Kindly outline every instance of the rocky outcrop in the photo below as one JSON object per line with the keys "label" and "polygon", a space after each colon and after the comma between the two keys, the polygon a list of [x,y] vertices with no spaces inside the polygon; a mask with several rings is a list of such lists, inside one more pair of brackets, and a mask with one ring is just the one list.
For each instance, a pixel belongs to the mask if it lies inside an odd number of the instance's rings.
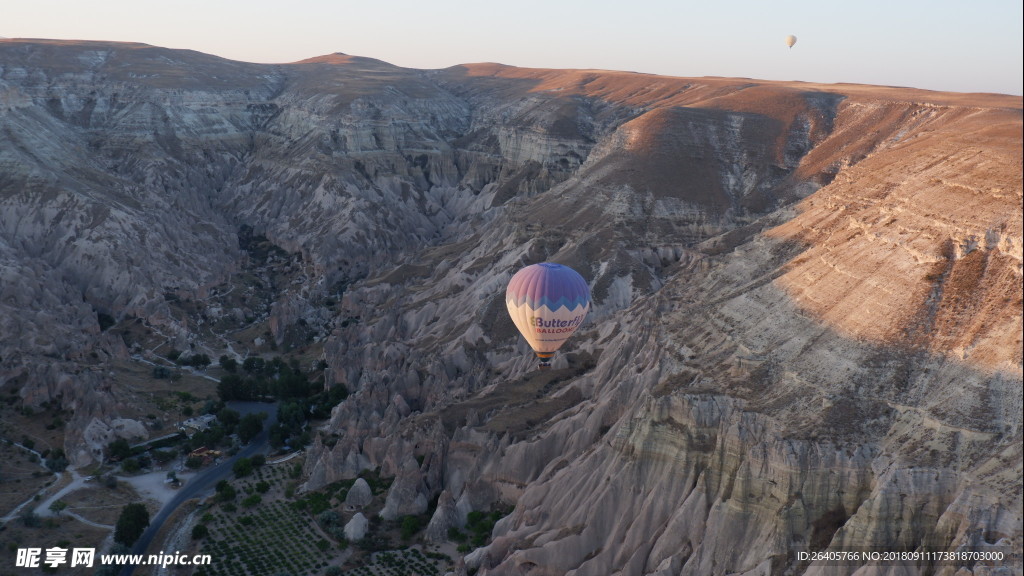
{"label": "rocky outcrop", "polygon": [[366,535],[369,524],[368,520],[361,512],[357,512],[345,526],[344,531],[345,537],[352,542],[357,542],[363,538]]}
{"label": "rocky outcrop", "polygon": [[451,494],[446,490],[441,493],[434,512],[425,531],[425,538],[429,541],[437,543],[441,543],[447,541],[449,537],[449,530],[460,527],[459,516],[456,503]]}
{"label": "rocky outcrop", "polygon": [[364,478],[358,478],[349,490],[346,496],[344,504],[346,510],[359,510],[369,505],[372,500],[373,495],[370,487]]}

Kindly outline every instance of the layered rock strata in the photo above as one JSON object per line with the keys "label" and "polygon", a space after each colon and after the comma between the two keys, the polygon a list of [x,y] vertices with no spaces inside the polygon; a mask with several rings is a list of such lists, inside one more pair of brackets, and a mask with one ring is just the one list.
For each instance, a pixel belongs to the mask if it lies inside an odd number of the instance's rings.
{"label": "layered rock strata", "polygon": [[[206,314],[212,289],[247,265],[242,230],[264,235],[301,261],[301,281],[277,291],[266,322],[272,339],[283,345],[300,327],[323,326],[328,386],[344,384],[352,393],[315,437],[305,469],[307,489],[355,476],[368,467],[393,480],[381,514],[388,518],[427,512],[438,498],[427,535],[436,541],[473,511],[515,507],[494,529],[493,542],[465,557],[478,574],[847,574],[858,567],[802,564],[796,552],[868,546],[915,549],[1003,549],[1021,554],[1021,436],[1021,98],[995,95],[959,95],[876,87],[657,77],[615,72],[524,70],[490,64],[423,72],[338,54],[287,65],[253,65],[136,44],[1,41],[0,46],[0,347],[0,385],[30,404],[56,400],[74,411],[67,454],[80,465],[95,457],[85,437],[120,416],[125,396],[110,370],[133,351],[99,321],[137,318],[182,346],[204,346],[199,316],[182,316],[172,303],[183,299]],[[540,372],[504,312],[504,284],[520,266],[546,259],[572,265],[591,283],[595,311],[549,372]],[[876,566],[866,573],[986,573],[984,566]],[[365,531],[366,517],[354,516],[345,530]]]}

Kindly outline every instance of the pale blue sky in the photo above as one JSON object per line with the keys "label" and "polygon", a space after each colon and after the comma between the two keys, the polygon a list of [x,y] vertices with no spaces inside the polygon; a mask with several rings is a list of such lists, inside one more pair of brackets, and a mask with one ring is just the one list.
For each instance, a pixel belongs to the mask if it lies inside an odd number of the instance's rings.
{"label": "pale blue sky", "polygon": [[[174,48],[187,48],[249,62],[288,62],[333,52],[372,57],[410,68],[444,68],[455,64],[487,61],[527,67],[611,69],[680,76],[718,76],[892,85],[964,92],[1022,93],[1023,5],[1020,0],[975,0],[971,3],[940,0],[865,0],[846,2],[794,0],[755,1],[617,0],[518,0],[504,4],[485,0],[252,0],[246,1],[208,0],[0,0],[0,36],[133,41]],[[796,35],[799,41],[791,51],[782,42],[787,33]]]}

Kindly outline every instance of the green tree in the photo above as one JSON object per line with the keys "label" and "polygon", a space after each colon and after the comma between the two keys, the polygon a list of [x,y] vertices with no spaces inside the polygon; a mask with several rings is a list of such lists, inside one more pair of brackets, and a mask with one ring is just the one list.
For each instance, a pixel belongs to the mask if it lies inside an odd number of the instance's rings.
{"label": "green tree", "polygon": [[209,533],[208,528],[202,524],[198,524],[193,527],[191,534],[191,538],[194,540],[204,539]]}
{"label": "green tree", "polygon": [[256,374],[262,374],[266,367],[266,363],[263,358],[256,356],[249,356],[243,362],[243,368],[246,372]]}
{"label": "green tree", "polygon": [[262,418],[257,414],[248,414],[241,418],[238,427],[238,432],[239,438],[243,444],[247,444],[261,432],[263,428]]}
{"label": "green tree", "polygon": [[219,364],[226,372],[233,373],[237,372],[238,367],[238,363],[235,359],[230,357],[226,355],[222,355],[219,359]]}
{"label": "green tree", "polygon": [[251,400],[251,395],[250,388],[243,379],[242,377],[236,374],[227,374],[222,376],[217,386],[217,392],[221,401],[226,402],[232,400]]}
{"label": "green tree", "polygon": [[211,360],[208,355],[204,354],[197,354],[192,356],[188,359],[187,364],[197,368],[204,369],[211,364]]}
{"label": "green tree", "polygon": [[224,408],[217,413],[217,420],[228,430],[232,430],[240,421],[241,417],[239,412],[228,408]]}
{"label": "green tree", "polygon": [[131,449],[127,440],[123,438],[119,438],[108,445],[108,456],[113,459],[121,460],[130,456],[131,454]]}
{"label": "green tree", "polygon": [[281,448],[284,444],[287,438],[287,430],[279,424],[274,424],[271,428],[268,435],[270,445],[275,448]]}
{"label": "green tree", "polygon": [[101,331],[105,331],[115,324],[116,320],[110,315],[102,312],[98,312],[97,317],[98,323]]}
{"label": "green tree", "polygon": [[55,472],[59,472],[63,470],[67,467],[68,463],[63,449],[58,448],[51,451],[47,456],[45,462],[46,467]]}
{"label": "green tree", "polygon": [[409,540],[414,534],[420,530],[420,520],[417,516],[407,515],[402,518],[401,527],[401,536],[403,540]]}
{"label": "green tree", "polygon": [[233,464],[232,469],[236,477],[243,477],[252,473],[253,469],[251,460],[247,458],[240,458]]}
{"label": "green tree", "polygon": [[121,543],[130,546],[134,544],[142,534],[150,522],[149,513],[143,504],[139,503],[130,503],[123,508],[116,524],[114,538],[115,542]]}
{"label": "green tree", "polygon": [[216,490],[217,494],[216,499],[221,502],[228,502],[234,500],[237,495],[236,489],[225,481],[222,481],[218,483]]}

